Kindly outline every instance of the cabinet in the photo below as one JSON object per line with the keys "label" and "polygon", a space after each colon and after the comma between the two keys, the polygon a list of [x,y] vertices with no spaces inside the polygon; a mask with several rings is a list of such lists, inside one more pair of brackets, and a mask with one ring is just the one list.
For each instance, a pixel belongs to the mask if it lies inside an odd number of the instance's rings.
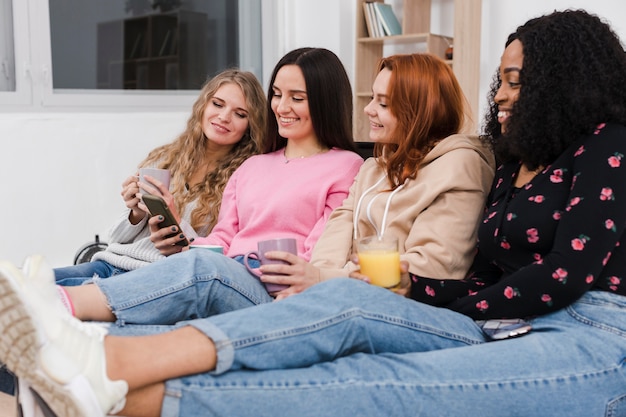
{"label": "cabinet", "polygon": [[472,132],[476,130],[478,110],[478,94],[480,49],[481,0],[454,0],[454,37],[452,38],[430,33],[430,27],[432,0],[402,0],[402,14],[398,16],[402,26],[402,35],[373,38],[368,36],[363,4],[367,0],[356,0],[357,14],[356,29],[355,74],[354,80],[355,100],[354,134],[357,141],[364,141],[368,139],[369,127],[363,109],[371,98],[371,86],[376,73],[377,62],[383,55],[383,48],[388,45],[399,46],[403,52],[430,52],[444,59],[446,50],[450,44],[454,44],[453,59],[447,61],[452,67],[469,102],[472,119],[469,128]]}
{"label": "cabinet", "polygon": [[208,22],[206,13],[179,10],[173,12],[156,14],[100,23],[97,29],[97,71],[98,89],[199,89],[205,81],[208,73],[207,54]]}

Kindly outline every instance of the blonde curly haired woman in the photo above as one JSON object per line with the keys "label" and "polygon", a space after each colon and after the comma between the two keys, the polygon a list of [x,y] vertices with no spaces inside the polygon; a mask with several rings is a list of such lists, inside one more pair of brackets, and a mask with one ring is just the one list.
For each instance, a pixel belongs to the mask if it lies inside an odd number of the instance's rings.
{"label": "blonde curly haired woman", "polygon": [[171,181],[169,189],[156,179],[151,179],[151,184],[139,183],[137,172],[123,181],[121,194],[127,208],[111,228],[107,250],[96,253],[91,262],[55,269],[55,275],[58,282],[67,286],[78,285],[95,276],[105,278],[139,268],[164,257],[152,241],[148,221],[149,215],[140,200],[140,187],[162,197],[179,221],[181,234],[190,239],[209,234],[216,223],[224,189],[232,173],[250,156],[258,153],[265,134],[267,112],[265,95],[262,87],[253,73],[228,68],[205,83],[194,105],[185,130],[171,143],[155,148],[138,166],[170,169]]}

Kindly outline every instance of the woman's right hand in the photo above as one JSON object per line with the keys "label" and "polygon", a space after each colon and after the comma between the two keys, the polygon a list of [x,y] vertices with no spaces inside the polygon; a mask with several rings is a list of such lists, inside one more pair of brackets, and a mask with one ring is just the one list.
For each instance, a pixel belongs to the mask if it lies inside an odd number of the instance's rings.
{"label": "woman's right hand", "polygon": [[[178,227],[174,226],[162,228],[159,228],[159,224],[164,220],[163,216],[158,215],[152,216],[148,222],[151,234],[150,239],[162,255],[167,256],[178,253],[182,251],[187,250],[190,246],[181,246],[176,244],[185,238],[183,233]],[[175,235],[171,237],[167,237],[173,234]]]}
{"label": "woman's right hand", "polygon": [[140,199],[138,181],[138,173],[135,174],[126,178],[122,184],[122,188],[121,195],[127,208],[131,210],[129,217],[130,224],[137,224],[148,214],[139,207]]}

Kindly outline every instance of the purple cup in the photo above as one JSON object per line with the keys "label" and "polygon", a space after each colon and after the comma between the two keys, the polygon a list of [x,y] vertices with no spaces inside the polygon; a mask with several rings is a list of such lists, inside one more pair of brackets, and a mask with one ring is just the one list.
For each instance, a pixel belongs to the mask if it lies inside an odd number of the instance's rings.
{"label": "purple cup", "polygon": [[[244,255],[243,262],[250,273],[260,278],[261,275],[257,269],[253,268],[249,265],[249,259],[257,259],[262,265],[273,264],[290,264],[284,261],[273,259],[269,259],[265,257],[265,253],[271,251],[282,251],[297,255],[297,241],[293,238],[281,238],[277,239],[272,239],[258,242],[258,250],[249,252]],[[289,287],[289,285],[268,283],[263,282],[264,285],[269,294],[280,291]]]}

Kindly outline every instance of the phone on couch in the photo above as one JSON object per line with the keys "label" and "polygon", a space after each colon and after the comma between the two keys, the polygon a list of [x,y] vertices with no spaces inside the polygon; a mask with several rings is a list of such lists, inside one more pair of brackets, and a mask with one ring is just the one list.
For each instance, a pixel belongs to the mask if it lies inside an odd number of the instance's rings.
{"label": "phone on couch", "polygon": [[[143,194],[142,199],[152,216],[158,215],[162,215],[165,219],[159,224],[159,228],[176,226],[180,232],[182,230],[166,203],[161,197],[148,194]],[[176,245],[181,246],[188,246],[189,242],[187,238],[177,242]],[[168,238],[172,237],[178,234],[178,232],[165,236]]]}

